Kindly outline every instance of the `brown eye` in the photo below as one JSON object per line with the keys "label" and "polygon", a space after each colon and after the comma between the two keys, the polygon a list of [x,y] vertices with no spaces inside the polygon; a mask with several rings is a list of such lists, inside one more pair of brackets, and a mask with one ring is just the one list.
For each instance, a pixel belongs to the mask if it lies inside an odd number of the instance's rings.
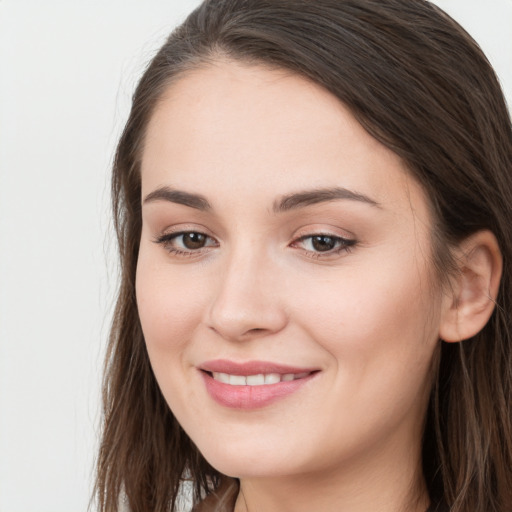
{"label": "brown eye", "polygon": [[348,239],[338,236],[327,234],[320,234],[307,235],[300,238],[291,245],[294,247],[298,247],[317,257],[335,255],[345,251],[347,252],[358,243],[355,239]]}
{"label": "brown eye", "polygon": [[330,236],[322,235],[319,235],[311,237],[311,244],[314,250],[319,252],[323,252],[333,250],[336,246],[339,239]]}
{"label": "brown eye", "polygon": [[202,233],[192,232],[188,232],[190,233],[185,233],[181,235],[182,239],[182,243],[185,248],[191,250],[195,250],[203,248],[206,244],[208,237]]}
{"label": "brown eye", "polygon": [[154,242],[164,246],[167,251],[176,255],[181,255],[199,253],[202,249],[206,249],[218,246],[217,241],[211,237],[201,232],[185,231],[184,232],[165,234],[157,238]]}

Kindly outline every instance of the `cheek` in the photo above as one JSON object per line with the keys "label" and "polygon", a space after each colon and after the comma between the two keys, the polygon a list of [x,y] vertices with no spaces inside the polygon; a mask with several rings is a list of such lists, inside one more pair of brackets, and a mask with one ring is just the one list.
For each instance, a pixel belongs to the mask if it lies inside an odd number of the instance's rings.
{"label": "cheek", "polygon": [[344,284],[326,284],[315,292],[304,295],[298,307],[302,312],[300,317],[303,326],[330,355],[339,370],[338,374],[350,388],[371,386],[375,383],[389,383],[390,387],[404,381],[413,383],[417,377],[419,386],[428,371],[433,351],[437,343],[440,299],[432,290],[430,278],[427,271],[421,271],[415,261],[397,262],[395,257],[394,264],[367,266],[365,272],[349,272],[336,282]]}
{"label": "cheek", "polygon": [[190,359],[187,355],[187,351],[201,322],[206,306],[205,290],[201,290],[196,280],[186,279],[178,272],[170,272],[166,263],[158,264],[158,259],[154,257],[148,258],[141,250],[136,275],[136,292],[139,315],[149,357],[156,380],[168,404],[178,418],[189,417],[185,411],[192,409],[192,418],[201,412],[197,408],[194,397],[197,392],[196,383],[191,380],[195,372],[190,372]]}
{"label": "cheek", "polygon": [[142,327],[149,353],[175,353],[181,350],[187,344],[199,324],[204,311],[206,298],[196,280],[191,280],[176,273],[171,273],[164,263],[160,264],[151,260],[141,251],[138,264],[136,278],[136,288],[137,304]]}
{"label": "cheek", "polygon": [[[342,428],[347,439],[361,435],[375,440],[384,432],[392,431],[401,422],[413,422],[418,427],[422,420],[430,388],[429,379],[432,358],[437,342],[435,300],[431,303],[431,295],[428,291],[426,275],[420,278],[414,269],[407,278],[398,283],[389,274],[387,279],[366,273],[364,278],[373,286],[362,286],[361,279],[346,278],[342,292],[338,287],[330,288],[321,301],[318,295],[309,296],[302,304],[302,324],[329,355],[335,371],[331,373],[330,393],[326,401],[329,407],[319,405],[315,414],[323,418],[331,431]],[[349,419],[345,411],[350,411]]]}

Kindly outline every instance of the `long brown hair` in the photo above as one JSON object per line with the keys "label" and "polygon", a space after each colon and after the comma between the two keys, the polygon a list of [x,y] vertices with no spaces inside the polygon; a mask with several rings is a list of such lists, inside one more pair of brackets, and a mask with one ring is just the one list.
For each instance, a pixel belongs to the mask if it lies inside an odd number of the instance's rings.
{"label": "long brown hair", "polygon": [[229,485],[236,493],[236,481],[221,475],[208,464],[178,424],[160,392],[148,359],[138,316],[134,285],[141,228],[140,162],[146,127],[163,91],[184,72],[219,58],[266,64],[293,71],[323,86],[342,101],[369,133],[400,156],[429,196],[435,220],[433,231],[437,270],[442,277],[450,268],[450,247],[482,228],[491,230],[497,238],[505,261],[496,308],[486,327],[476,337],[453,345],[440,342],[423,443],[423,466],[432,504],[446,503],[452,512],[510,512],[512,508],[512,265],[512,130],[507,108],[494,72],[479,47],[461,27],[437,7],[424,0],[206,0],[172,34],[149,65],[134,94],[131,112],[117,149],[112,178],[113,209],[121,262],[121,282],[108,350],[104,384],[104,426],[98,462],[97,495],[100,512],[116,512],[122,495],[133,512],[175,510],[182,482],[189,481],[195,503]]}

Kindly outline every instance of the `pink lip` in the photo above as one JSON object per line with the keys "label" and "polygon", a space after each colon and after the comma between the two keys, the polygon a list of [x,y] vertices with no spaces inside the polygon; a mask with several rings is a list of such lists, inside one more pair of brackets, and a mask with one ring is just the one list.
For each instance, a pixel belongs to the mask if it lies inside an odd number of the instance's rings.
{"label": "pink lip", "polygon": [[[225,360],[216,360],[201,364],[199,368],[208,393],[217,403],[228,408],[249,410],[261,408],[271,404],[294,393],[317,375],[318,369],[299,368],[263,361],[254,361],[243,363],[237,363]],[[258,386],[241,385],[237,386],[226,384],[216,380],[211,376],[211,372],[227,373],[231,375],[243,375],[243,376],[272,373],[287,374],[294,374],[309,373],[305,377],[294,380]]]}
{"label": "pink lip", "polygon": [[251,375],[275,373],[282,374],[295,374],[315,372],[319,368],[308,368],[296,367],[265,361],[251,361],[242,363],[226,360],[214,360],[205,362],[199,365],[199,369],[208,372],[213,372],[226,373],[232,375],[241,375],[246,376]]}

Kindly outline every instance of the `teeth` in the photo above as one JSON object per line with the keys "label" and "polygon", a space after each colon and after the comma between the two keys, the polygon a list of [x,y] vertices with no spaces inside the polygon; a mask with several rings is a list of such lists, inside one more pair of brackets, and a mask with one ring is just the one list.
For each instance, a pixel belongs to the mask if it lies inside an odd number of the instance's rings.
{"label": "teeth", "polygon": [[277,383],[281,381],[281,378],[279,374],[271,373],[273,374],[269,374],[265,375],[265,384],[273,384]]}
{"label": "teeth", "polygon": [[247,376],[247,385],[254,386],[259,385],[263,385],[265,382],[265,376],[262,374],[257,374],[259,375],[255,375]]}
{"label": "teeth", "polygon": [[220,382],[236,386],[242,386],[246,385],[253,386],[257,386],[275,384],[281,382],[288,382],[296,379],[303,378],[310,374],[307,372],[296,374],[281,374],[275,373],[251,375],[247,376],[233,375],[217,372],[213,372],[213,378]]}
{"label": "teeth", "polygon": [[230,379],[228,374],[224,373],[217,373],[213,375],[215,379],[218,380],[223,383],[229,384],[230,383]]}
{"label": "teeth", "polygon": [[245,386],[247,383],[247,379],[242,375],[230,375],[229,378],[229,383],[233,386]]}

